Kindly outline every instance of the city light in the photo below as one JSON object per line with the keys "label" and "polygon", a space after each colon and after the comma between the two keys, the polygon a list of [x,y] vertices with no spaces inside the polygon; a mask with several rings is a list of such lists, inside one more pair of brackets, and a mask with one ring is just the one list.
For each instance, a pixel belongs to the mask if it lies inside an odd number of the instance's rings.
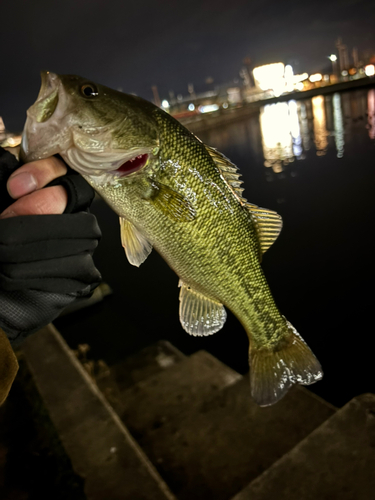
{"label": "city light", "polygon": [[328,143],[328,135],[326,124],[326,120],[324,104],[324,96],[316,96],[311,99],[313,112],[314,139],[316,150],[316,156],[322,156],[326,154]]}
{"label": "city light", "polygon": [[216,111],[220,108],[219,107],[217,104],[212,104],[210,105],[202,105],[198,108],[201,113],[206,113]]}
{"label": "city light", "polygon": [[329,58],[331,62],[336,62],[337,60],[337,56],[334,54],[330,54],[332,55],[328,56],[328,60]]}
{"label": "city light", "polygon": [[263,91],[271,89],[274,90],[279,90],[281,86],[283,87],[285,86],[284,75],[284,63],[274,63],[254,68],[253,73],[254,78],[256,83]]}
{"label": "city light", "polygon": [[365,66],[365,72],[366,76],[374,76],[375,74],[375,66],[372,64]]}
{"label": "city light", "polygon": [[192,103],[190,103],[188,107],[189,112],[190,111],[194,111],[195,109],[195,105]]}
{"label": "city light", "polygon": [[309,79],[311,83],[317,82],[322,80],[322,74],[318,73],[310,75]]}
{"label": "city light", "polygon": [[294,89],[294,82],[295,84],[294,78],[294,74],[293,69],[291,65],[286,65],[285,68],[284,76],[285,80],[285,90],[289,92],[293,91]]}
{"label": "city light", "polygon": [[165,109],[169,109],[170,105],[168,101],[167,100],[163,100],[162,103],[162,107]]}

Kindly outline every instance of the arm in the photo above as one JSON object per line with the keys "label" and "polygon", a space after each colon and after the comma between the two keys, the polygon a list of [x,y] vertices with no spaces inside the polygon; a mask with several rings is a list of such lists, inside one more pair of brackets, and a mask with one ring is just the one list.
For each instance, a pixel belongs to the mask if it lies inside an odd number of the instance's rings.
{"label": "arm", "polygon": [[55,319],[63,309],[77,297],[90,294],[99,282],[101,277],[93,262],[92,255],[100,237],[100,231],[94,216],[83,211],[87,209],[93,198],[94,193],[90,186],[80,176],[68,171],[66,165],[59,159],[55,157],[30,163],[20,166],[13,156],[0,148],[0,325],[13,346],[18,344],[27,336]]}

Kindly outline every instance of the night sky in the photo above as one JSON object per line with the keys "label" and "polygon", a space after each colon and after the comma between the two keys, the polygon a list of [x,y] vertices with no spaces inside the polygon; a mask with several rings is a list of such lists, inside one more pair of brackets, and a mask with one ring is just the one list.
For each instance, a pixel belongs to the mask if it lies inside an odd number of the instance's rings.
{"label": "night sky", "polygon": [[1,53],[0,76],[0,112],[9,130],[21,130],[25,119],[25,111],[35,100],[40,84],[39,71],[45,69],[60,73],[78,74],[103,84],[152,99],[151,85],[157,85],[161,98],[168,98],[168,90],[187,95],[187,83],[193,83],[197,92],[210,89],[205,82],[207,77],[212,77],[216,86],[237,79],[244,57],[250,57],[255,65],[280,61],[293,66],[296,72],[313,72],[329,68],[328,55],[335,52],[335,41],[340,35],[349,49],[357,45],[360,55],[375,54],[375,10],[373,0],[344,0],[305,2],[271,0],[267,2],[258,0],[196,0],[184,1],[66,0],[62,1],[40,0],[0,0],[0,47]]}

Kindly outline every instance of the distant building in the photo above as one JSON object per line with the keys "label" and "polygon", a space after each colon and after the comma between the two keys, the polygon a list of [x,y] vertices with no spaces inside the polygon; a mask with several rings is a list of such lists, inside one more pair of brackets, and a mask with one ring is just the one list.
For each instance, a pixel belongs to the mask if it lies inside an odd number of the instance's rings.
{"label": "distant building", "polygon": [[349,58],[348,53],[347,46],[342,43],[342,39],[340,38],[339,37],[336,43],[336,47],[338,50],[338,55],[339,63],[340,75],[344,70],[348,70],[350,66],[349,63]]}

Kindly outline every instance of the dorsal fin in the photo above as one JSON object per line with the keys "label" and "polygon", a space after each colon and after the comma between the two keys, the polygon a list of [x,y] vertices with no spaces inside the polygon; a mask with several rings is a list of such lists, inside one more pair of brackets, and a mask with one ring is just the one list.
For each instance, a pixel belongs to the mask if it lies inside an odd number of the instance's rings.
{"label": "dorsal fin", "polygon": [[239,179],[241,175],[238,170],[238,167],[234,164],[224,155],[214,148],[204,145],[207,151],[210,155],[215,163],[220,172],[235,194],[238,197],[241,204],[245,204],[248,201],[242,196],[243,188],[241,188],[243,182]]}
{"label": "dorsal fin", "polygon": [[231,162],[227,157],[212,147],[205,145],[206,149],[214,161],[217,167],[226,181],[230,186],[242,205],[249,211],[257,231],[260,245],[261,255],[274,243],[281,231],[282,227],[282,218],[274,211],[262,208],[248,202],[242,195],[243,190],[242,185],[242,181],[239,179],[240,175],[238,171],[238,167]]}
{"label": "dorsal fin", "polygon": [[282,227],[282,218],[277,212],[259,207],[253,204],[246,202],[245,207],[249,210],[257,231],[259,240],[261,252],[263,254],[274,243],[281,231]]}

